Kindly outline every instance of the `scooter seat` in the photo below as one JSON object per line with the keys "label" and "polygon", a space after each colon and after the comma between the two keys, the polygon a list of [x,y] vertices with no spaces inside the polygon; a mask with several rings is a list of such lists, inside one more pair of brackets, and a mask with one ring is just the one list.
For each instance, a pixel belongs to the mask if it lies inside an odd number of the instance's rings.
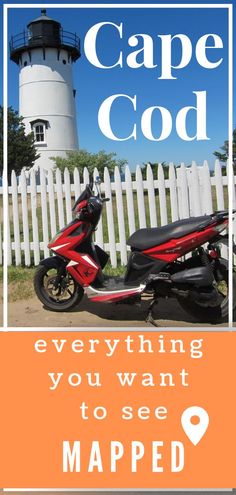
{"label": "scooter seat", "polygon": [[138,250],[145,250],[164,243],[172,239],[179,238],[191,233],[195,231],[199,231],[210,225],[213,221],[212,217],[208,215],[203,216],[195,217],[179,220],[167,225],[161,227],[153,228],[146,228],[140,229],[131,235],[127,242],[128,245],[132,248]]}

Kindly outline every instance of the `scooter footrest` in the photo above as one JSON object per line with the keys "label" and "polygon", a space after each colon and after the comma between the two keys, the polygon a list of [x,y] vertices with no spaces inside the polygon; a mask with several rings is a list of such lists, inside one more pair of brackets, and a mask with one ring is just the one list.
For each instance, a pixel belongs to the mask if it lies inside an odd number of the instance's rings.
{"label": "scooter footrest", "polygon": [[142,293],[145,288],[144,284],[135,287],[131,287],[123,284],[121,287],[121,285],[109,289],[107,287],[97,288],[90,286],[85,288],[85,290],[89,299],[96,302],[100,301],[101,302],[114,302],[129,298],[137,295]]}

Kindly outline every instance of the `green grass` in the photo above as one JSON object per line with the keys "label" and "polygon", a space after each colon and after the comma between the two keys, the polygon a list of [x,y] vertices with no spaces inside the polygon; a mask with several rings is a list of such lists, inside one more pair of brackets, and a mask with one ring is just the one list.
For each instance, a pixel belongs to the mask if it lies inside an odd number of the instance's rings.
{"label": "green grass", "polygon": [[126,268],[127,267],[119,265],[117,268],[113,268],[110,264],[108,264],[103,271],[104,271],[104,274],[110,276],[123,276],[125,272]]}
{"label": "green grass", "polygon": [[11,266],[9,267],[8,268],[8,282],[9,284],[14,283],[22,283],[27,282],[30,280],[32,280],[34,272],[35,272],[35,268],[17,267]]}
{"label": "green grass", "polygon": [[[33,278],[36,268],[34,267],[17,267],[11,266],[9,267],[8,268],[8,282],[9,284],[16,283],[26,283],[33,280]],[[124,273],[126,267],[120,266],[116,268],[110,267],[112,266],[108,263],[106,267],[105,266],[104,274],[113,276],[112,275],[116,276],[121,275]],[[0,281],[2,278],[3,270],[1,267],[0,274]]]}
{"label": "green grass", "polygon": [[[9,284],[16,283],[23,283],[27,282],[32,281],[36,268],[34,267],[23,267],[19,266],[17,267],[13,266],[9,266],[8,269],[8,282]],[[125,266],[119,266],[116,268],[114,268],[108,263],[106,267],[105,266],[104,274],[113,276],[112,275],[116,276],[121,275],[123,274],[125,270]],[[0,282],[4,281],[3,280],[3,267],[0,267]]]}
{"label": "green grass", "polygon": [[8,302],[14,302],[20,300],[25,300],[29,299],[34,296],[33,280],[33,276],[36,268],[29,268],[9,266],[8,270]]}

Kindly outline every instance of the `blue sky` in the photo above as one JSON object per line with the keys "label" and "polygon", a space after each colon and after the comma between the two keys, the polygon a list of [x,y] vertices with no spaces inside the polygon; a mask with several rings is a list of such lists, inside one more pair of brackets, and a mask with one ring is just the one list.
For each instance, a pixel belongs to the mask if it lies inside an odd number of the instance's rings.
{"label": "blue sky", "polygon": [[[81,9],[55,8],[47,10],[48,15],[61,23],[64,29],[78,34],[81,38],[82,56],[74,65],[74,86],[77,90],[76,98],[78,129],[80,147],[93,152],[103,149],[116,152],[119,158],[126,158],[131,166],[149,161],[172,161],[177,164],[183,161],[188,164],[194,159],[200,164],[207,158],[212,166],[214,159],[213,152],[222,145],[228,134],[228,97],[227,34],[228,30],[227,17],[227,9],[124,9],[114,9]],[[195,105],[195,97],[192,91],[207,91],[207,129],[208,141],[193,141],[187,142],[180,139],[175,130],[175,120],[177,112],[183,107]],[[169,34],[174,35],[180,33],[187,35],[191,40],[193,48],[192,60],[187,67],[173,72],[177,80],[160,80],[161,55],[159,34]],[[119,39],[116,32],[109,28],[103,30],[98,41],[98,53],[104,63],[114,63],[122,48],[125,67],[106,70],[95,68],[86,58],[83,47],[84,37],[92,25],[103,21],[109,21],[118,24],[123,23],[123,40]],[[173,127],[171,135],[165,141],[155,142],[147,140],[142,134],[140,127],[141,116],[145,108],[156,105],[167,108],[172,113]],[[111,119],[112,126],[117,135],[124,136],[129,134],[135,122],[137,126],[137,141],[132,140],[121,142],[113,141],[105,137],[99,128],[97,118],[99,107],[107,97],[119,93],[126,94],[132,97],[137,94],[137,112],[133,112],[130,104],[120,101],[114,106]],[[127,42],[129,36],[137,33],[145,33],[153,37],[154,51],[154,62],[158,67],[151,69],[144,68],[134,69],[127,67],[125,61],[127,55],[132,51]],[[195,46],[198,39],[207,33],[214,33],[222,38],[224,46],[221,50],[208,50],[209,58],[212,62],[223,56],[223,61],[218,68],[209,70],[201,67],[195,59]],[[9,35],[21,32],[29,22],[39,15],[39,9],[9,9]],[[9,104],[18,109],[18,68],[15,63],[9,62]],[[192,111],[187,121],[187,128],[190,135],[195,133],[195,115]],[[153,120],[153,131],[157,136],[160,132],[161,122],[157,112]],[[178,63],[180,55],[180,44],[175,42],[173,53],[173,64]]]}

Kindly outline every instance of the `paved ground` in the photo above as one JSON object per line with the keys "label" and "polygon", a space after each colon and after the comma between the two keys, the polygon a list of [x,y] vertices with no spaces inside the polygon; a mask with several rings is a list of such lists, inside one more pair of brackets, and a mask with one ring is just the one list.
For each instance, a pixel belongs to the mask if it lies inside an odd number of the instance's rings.
{"label": "paved ground", "polygon": [[[134,305],[117,304],[105,304],[93,303],[84,298],[80,305],[69,312],[59,313],[45,310],[39,300],[35,297],[26,301],[18,301],[13,303],[9,303],[9,326],[14,327],[112,327],[144,327],[155,328],[145,322],[145,317],[147,313],[148,303],[143,301],[141,308]],[[201,325],[185,312],[181,308],[176,300],[160,300],[156,308],[155,313],[156,323],[162,327],[198,327],[207,325]],[[216,325],[209,325],[213,330]],[[223,327],[227,325],[222,324],[216,326]]]}

